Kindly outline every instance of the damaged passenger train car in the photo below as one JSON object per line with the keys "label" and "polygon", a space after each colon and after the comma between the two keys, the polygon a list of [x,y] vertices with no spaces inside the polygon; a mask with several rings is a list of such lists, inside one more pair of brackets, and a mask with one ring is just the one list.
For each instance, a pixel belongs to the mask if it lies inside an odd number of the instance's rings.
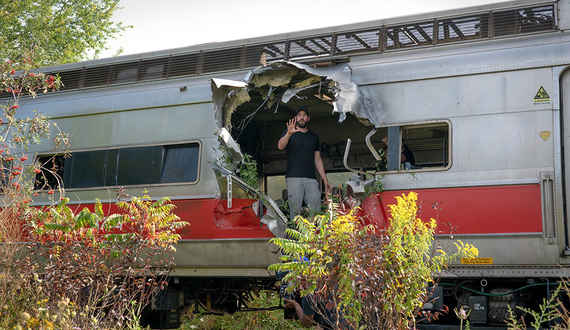
{"label": "damaged passenger train car", "polygon": [[[110,195],[111,188],[122,185],[134,196],[146,188],[153,199],[169,195],[177,206],[176,214],[191,224],[182,231],[169,284],[149,309],[146,322],[157,328],[177,328],[181,312],[190,305],[199,306],[212,313],[230,313],[247,308],[245,297],[254,290],[275,289],[275,276],[267,271],[267,266],[278,261],[277,249],[267,241],[282,234],[287,222],[278,202],[285,188],[286,154],[277,148],[278,139],[299,105],[311,110],[310,128],[320,136],[322,156],[329,181],[336,187],[346,182],[356,193],[373,175],[384,175],[380,215],[386,218],[386,205],[394,203],[394,196],[413,190],[424,203],[422,218],[437,217],[441,229],[479,248],[480,258],[461,262],[445,271],[428,309],[467,307],[472,328],[503,326],[509,307],[522,306],[533,308],[553,291],[556,282],[570,264],[567,190],[570,177],[567,152],[570,92],[570,0],[523,0],[293,33],[82,62],[43,69],[46,73],[59,74],[65,86],[60,91],[29,100],[21,107],[23,116],[34,110],[49,115],[64,132],[71,132],[71,158],[54,157],[68,196],[77,196],[83,205]],[[232,172],[214,161],[223,151],[237,162],[247,152],[257,163],[261,191],[250,187]],[[389,137],[388,155],[399,155],[401,138],[415,155],[415,166],[403,171],[398,157],[389,157],[385,170],[378,168],[383,136]],[[44,161],[54,156],[46,143],[30,151],[30,160]],[[459,324],[454,314],[422,327],[447,329]],[[259,194],[270,196],[261,204]]]}

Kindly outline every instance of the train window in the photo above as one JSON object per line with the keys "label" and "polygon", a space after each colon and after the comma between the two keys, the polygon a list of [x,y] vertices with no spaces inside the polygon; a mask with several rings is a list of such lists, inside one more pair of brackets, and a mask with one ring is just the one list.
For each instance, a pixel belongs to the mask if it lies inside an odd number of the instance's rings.
{"label": "train window", "polygon": [[[450,125],[447,121],[439,123],[434,123],[404,126],[388,127],[383,133],[379,134],[382,138],[388,136],[388,140],[401,138],[401,144],[390,144],[386,147],[384,143],[380,142],[379,153],[383,156],[379,166],[381,170],[390,170],[390,168],[396,168],[409,170],[442,169],[448,168],[450,164]],[[393,154],[403,155],[394,160],[390,160],[389,154]]]}
{"label": "train window", "polygon": [[38,158],[38,161],[42,168],[40,172],[36,174],[34,185],[34,189],[53,189],[58,188],[61,182],[65,180],[63,176],[64,175],[65,161],[62,155],[50,155],[48,156],[43,156]]}
{"label": "train window", "polygon": [[155,147],[149,147],[129,148],[119,149],[118,158],[118,163],[116,168],[117,178],[117,185],[128,185],[139,184],[160,183],[160,173],[162,154],[162,146],[157,146]]}
{"label": "train window", "polygon": [[157,146],[125,148],[104,150],[76,152],[64,160],[62,155],[40,156],[38,161],[43,164],[44,170],[36,176],[35,189],[50,189],[57,188],[62,178],[66,188],[78,188],[143,184],[174,183],[181,182],[194,183],[198,181],[200,150],[200,145],[196,143],[181,145]]}
{"label": "train window", "polygon": [[104,175],[105,155],[106,151],[96,151],[92,152],[78,152],[73,154],[73,161],[68,171],[70,174],[70,180],[68,183],[69,187],[73,187],[77,188],[88,187],[103,186]]}
{"label": "train window", "polygon": [[188,182],[196,182],[198,173],[199,161],[199,145],[197,144],[165,147],[165,157],[161,181],[163,183]]}

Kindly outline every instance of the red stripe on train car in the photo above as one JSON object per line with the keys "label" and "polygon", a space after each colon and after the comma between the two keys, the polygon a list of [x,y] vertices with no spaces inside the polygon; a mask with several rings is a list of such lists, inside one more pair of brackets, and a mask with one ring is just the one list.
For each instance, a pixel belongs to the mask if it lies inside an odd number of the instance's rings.
{"label": "red stripe on train car", "polygon": [[[260,225],[260,220],[252,209],[252,204],[256,201],[249,199],[232,199],[232,208],[227,209],[227,200],[211,199],[197,199],[173,200],[172,202],[176,207],[173,212],[176,215],[183,221],[187,221],[190,225],[183,228],[178,231],[182,239],[229,239],[270,238],[274,237],[265,224]],[[110,214],[119,212],[116,205],[103,204],[103,210]],[[94,204],[83,204],[80,208],[86,207],[92,211],[94,208]],[[81,211],[77,208],[76,212]]]}
{"label": "red stripe on train car", "polygon": [[[452,225],[455,234],[484,234],[535,233],[542,232],[542,219],[540,185],[525,185],[424,189],[413,190],[418,193],[418,201],[421,205],[419,217],[426,221],[434,217],[438,222],[438,232],[445,234],[450,233]],[[190,225],[178,231],[182,239],[227,239],[272,238],[272,234],[265,225],[260,225],[260,220],[252,208],[253,199],[233,199],[231,208],[227,209],[227,201],[218,199],[189,199],[172,201],[176,206],[174,213]],[[396,196],[409,193],[409,189],[381,192],[379,202],[369,200],[362,205],[366,214],[374,214],[376,223],[385,223],[390,216],[388,205],[396,203]],[[86,205],[89,209],[93,210],[93,205]],[[110,211],[116,212],[114,205]],[[437,204],[435,209],[431,206]]]}
{"label": "red stripe on train car", "polygon": [[[455,234],[494,234],[535,233],[542,232],[542,217],[540,184],[526,185],[498,186],[452,188],[428,189],[413,190],[418,193],[418,201],[421,205],[419,217],[423,220],[436,219],[438,223],[438,231],[445,234],[450,233],[451,228],[448,223],[456,229]],[[407,194],[410,190],[398,190],[394,191],[385,191],[380,194],[381,198],[379,213],[386,219],[390,217],[388,205],[396,203],[396,196]]]}
{"label": "red stripe on train car", "polygon": [[254,200],[246,199],[233,199],[231,208],[227,209],[227,201],[218,199],[198,199],[194,200],[176,200],[172,202],[177,206],[174,213],[184,221],[191,224],[179,231],[182,239],[224,239],[247,238],[272,238],[273,234],[268,229],[266,225],[260,225],[260,219],[256,216],[254,211],[251,206]]}

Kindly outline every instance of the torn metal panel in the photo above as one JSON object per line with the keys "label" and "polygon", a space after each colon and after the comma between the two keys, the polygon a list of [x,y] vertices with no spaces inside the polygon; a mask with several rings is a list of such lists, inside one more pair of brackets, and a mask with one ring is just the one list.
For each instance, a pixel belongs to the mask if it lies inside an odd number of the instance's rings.
{"label": "torn metal panel", "polygon": [[[382,113],[380,104],[372,104],[369,98],[352,79],[352,71],[348,63],[322,68],[316,68],[303,64],[292,62],[277,61],[265,66],[259,67],[248,72],[242,81],[220,85],[216,84],[216,88],[226,90],[230,84],[234,88],[234,94],[226,94],[227,98],[234,100],[229,101],[225,99],[217,102],[223,106],[225,114],[224,126],[229,126],[231,114],[238,106],[248,101],[247,88],[254,88],[287,86],[295,75],[302,71],[313,75],[287,89],[280,102],[286,103],[299,92],[315,86],[315,84],[322,83],[324,78],[333,83],[320,86],[327,88],[332,91],[335,97],[333,101],[333,113],[340,113],[339,122],[344,121],[347,113],[351,112],[366,124],[378,127],[382,124]],[[215,91],[213,82],[212,87],[214,98],[223,92]],[[235,90],[236,86],[242,86],[239,90]],[[272,98],[271,103],[276,101]]]}
{"label": "torn metal panel", "polygon": [[[344,121],[347,113],[351,112],[359,118],[365,119],[378,128],[381,124],[379,116],[381,112],[379,103],[373,106],[368,97],[362,93],[358,85],[352,79],[352,71],[348,63],[324,68],[315,68],[302,64],[291,62],[286,63],[316,76],[325,77],[329,80],[334,81],[334,85],[333,90],[335,97],[333,101],[333,113],[340,113],[339,122]],[[288,89],[289,94],[295,94],[295,89],[290,91]]]}
{"label": "torn metal panel", "polygon": [[290,88],[285,91],[281,99],[282,102],[284,103],[288,103],[288,102],[292,97],[297,95],[300,92],[304,90],[310,89],[315,87],[314,85],[310,85],[305,87],[299,88]]}
{"label": "torn metal panel", "polygon": [[268,208],[266,214],[261,218],[260,222],[267,225],[268,229],[272,232],[275,237],[279,237],[284,238],[286,237],[285,232],[287,226],[285,222],[281,220],[280,216],[274,211],[277,210],[280,212],[279,208]]}
{"label": "torn metal panel", "polygon": [[[333,112],[340,113],[339,122],[344,121],[347,113],[351,112],[359,118],[368,120],[371,123],[376,127],[380,126],[381,123],[375,115],[380,113],[379,109],[375,109],[367,97],[363,95],[359,87],[352,79],[352,71],[348,65],[330,78],[336,83],[334,89],[335,98],[333,101]],[[381,107],[377,103],[376,107]]]}
{"label": "torn metal panel", "polygon": [[211,78],[212,82],[217,88],[221,88],[222,86],[226,86],[236,88],[240,88],[247,87],[247,83],[243,82],[225,79],[215,78]]}
{"label": "torn metal panel", "polygon": [[[260,219],[260,224],[266,224],[269,230],[277,237],[285,237],[285,232],[286,226],[288,220],[273,200],[258,190],[250,186],[230,171],[221,166],[215,162],[209,164],[213,169],[225,178],[230,182],[235,182],[239,188],[248,193],[259,197],[260,200],[263,200],[266,212]],[[241,209],[232,211],[232,199],[234,195],[232,190],[228,189],[225,196],[227,201],[226,206],[219,204],[221,214],[241,212]],[[258,209],[257,203],[252,207],[253,211]],[[256,212],[257,218],[260,214]]]}
{"label": "torn metal panel", "polygon": [[214,106],[215,115],[215,119],[219,127],[227,126],[223,119],[229,120],[231,117],[231,113],[241,104],[250,100],[249,94],[246,92],[247,83],[243,82],[235,81],[224,79],[212,78],[211,82],[212,98]]}
{"label": "torn metal panel", "polygon": [[[320,107],[320,115],[326,115],[331,108],[328,103],[332,104],[332,112],[340,113],[339,122],[345,121],[346,113],[351,112],[364,122],[377,126],[381,125],[381,108],[379,104],[372,104],[359,86],[352,79],[352,70],[347,63],[323,68],[315,68],[307,65],[291,62],[274,62],[264,66],[251,70],[242,81],[234,81],[219,79],[212,79],[211,86],[216,116],[220,129],[217,133],[222,144],[229,148],[225,152],[232,160],[237,162],[243,159],[239,146],[231,137],[230,131],[232,115],[248,122],[257,114],[259,110],[277,103],[275,114],[280,103],[287,103],[294,97],[305,97],[311,100]],[[238,197],[237,187],[263,201],[267,211],[260,218],[260,222],[266,225],[276,237],[283,237],[286,227],[287,219],[273,200],[259,191],[248,186],[231,171],[214,162],[211,166],[222,175],[226,185],[219,183],[222,199],[226,199],[226,213],[232,210],[231,200]],[[246,104],[235,113],[239,106],[253,99],[260,104]],[[235,188],[237,195],[232,195]]]}
{"label": "torn metal panel", "polygon": [[218,139],[222,145],[224,145],[229,150],[232,160],[239,162],[243,161],[243,154],[242,154],[239,146],[232,137],[228,130],[223,126],[218,132]]}

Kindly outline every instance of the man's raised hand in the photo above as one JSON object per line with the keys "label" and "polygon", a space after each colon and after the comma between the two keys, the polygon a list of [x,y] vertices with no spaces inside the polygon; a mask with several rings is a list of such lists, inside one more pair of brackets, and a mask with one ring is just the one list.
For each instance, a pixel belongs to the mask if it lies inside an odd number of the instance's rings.
{"label": "man's raised hand", "polygon": [[290,134],[292,134],[299,131],[299,130],[296,124],[296,118],[291,118],[287,123],[287,132]]}

